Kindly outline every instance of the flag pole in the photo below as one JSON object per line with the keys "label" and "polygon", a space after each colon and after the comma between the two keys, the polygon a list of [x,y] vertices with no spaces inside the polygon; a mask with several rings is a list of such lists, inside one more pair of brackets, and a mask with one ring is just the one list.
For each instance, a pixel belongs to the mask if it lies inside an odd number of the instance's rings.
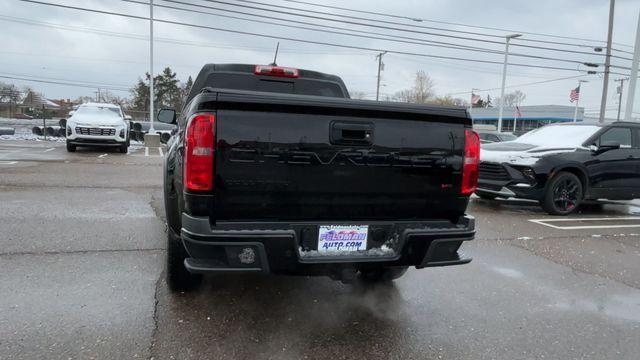
{"label": "flag pole", "polygon": [[578,88],[578,95],[576,101],[573,120],[574,123],[577,122],[577,119],[579,104],[581,89],[581,84],[584,83],[589,82],[586,80],[579,80],[577,90]]}
{"label": "flag pole", "polygon": [[573,120],[574,123],[577,122],[578,107],[579,101],[579,95],[576,101],[574,113]]}

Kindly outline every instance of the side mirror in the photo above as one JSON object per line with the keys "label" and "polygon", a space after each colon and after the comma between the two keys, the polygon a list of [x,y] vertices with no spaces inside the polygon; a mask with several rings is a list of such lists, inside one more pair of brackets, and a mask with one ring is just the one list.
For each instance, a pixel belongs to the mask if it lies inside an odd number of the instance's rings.
{"label": "side mirror", "polygon": [[621,146],[620,143],[609,141],[610,142],[605,142],[597,146],[594,144],[590,145],[589,148],[593,153],[598,154],[604,153],[604,152],[612,150],[620,149]]}
{"label": "side mirror", "polygon": [[164,109],[160,109],[158,113],[156,118],[159,122],[169,124],[176,124],[176,112],[174,109],[162,108]]}
{"label": "side mirror", "polygon": [[131,115],[129,115],[125,114],[124,119],[127,120],[131,120],[133,119]]}
{"label": "side mirror", "polygon": [[76,112],[72,110],[73,111],[69,111],[68,115],[69,117],[74,116],[72,115]]}

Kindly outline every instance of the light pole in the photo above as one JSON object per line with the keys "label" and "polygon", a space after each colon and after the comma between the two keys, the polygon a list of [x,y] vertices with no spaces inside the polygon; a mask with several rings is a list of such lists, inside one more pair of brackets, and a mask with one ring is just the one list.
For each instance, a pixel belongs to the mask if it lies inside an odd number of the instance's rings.
{"label": "light pole", "polygon": [[640,13],[639,11],[638,20],[634,49],[634,56],[633,54],[631,73],[628,90],[626,107],[625,110],[625,121],[630,121],[632,116],[633,108],[633,104],[635,99],[635,95],[636,83],[638,76],[638,70],[640,59]]}
{"label": "light pole", "polygon": [[149,115],[150,123],[150,127],[148,132],[151,134],[155,134],[154,123],[154,82],[153,59],[154,52],[153,49],[153,0],[150,0],[150,79],[149,94],[150,102],[149,107],[150,111]]}
{"label": "light pole", "polygon": [[[577,118],[579,105],[580,93],[582,91],[579,91],[578,96],[576,100],[576,103],[574,112],[573,121],[574,123],[577,122]],[[580,89],[582,83],[585,83],[589,81],[585,80],[579,80],[578,90],[579,89]]]}
{"label": "light pole", "polygon": [[508,56],[509,44],[511,39],[516,38],[522,36],[522,34],[512,34],[506,36],[503,68],[502,75],[502,80],[500,100],[499,105],[498,124],[497,128],[498,132],[502,132],[502,123],[503,113],[504,97],[506,77]]}

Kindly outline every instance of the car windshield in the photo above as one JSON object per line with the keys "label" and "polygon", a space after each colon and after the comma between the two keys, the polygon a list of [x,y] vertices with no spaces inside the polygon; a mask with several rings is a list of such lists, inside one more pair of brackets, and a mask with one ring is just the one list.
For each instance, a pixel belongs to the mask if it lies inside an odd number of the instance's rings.
{"label": "car windshield", "polygon": [[506,133],[502,133],[497,135],[500,139],[502,141],[511,141],[517,139],[517,136],[512,134]]}
{"label": "car windshield", "polygon": [[122,117],[119,109],[118,108],[102,106],[82,106],[74,113],[85,115],[98,115],[108,117]]}
{"label": "car windshield", "polygon": [[514,142],[541,146],[576,147],[582,145],[588,138],[599,130],[599,126],[583,125],[563,125],[561,126],[548,126],[534,130],[525,134],[514,140]]}

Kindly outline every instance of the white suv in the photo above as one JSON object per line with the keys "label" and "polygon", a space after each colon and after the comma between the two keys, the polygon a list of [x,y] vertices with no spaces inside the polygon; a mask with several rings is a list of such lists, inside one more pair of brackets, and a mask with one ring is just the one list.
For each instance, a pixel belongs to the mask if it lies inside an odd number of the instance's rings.
{"label": "white suv", "polygon": [[74,152],[77,146],[118,146],[121,153],[127,153],[130,141],[129,134],[129,121],[130,117],[125,116],[120,106],[112,104],[102,103],[86,103],[81,105],[73,112],[71,117],[67,120],[66,129],[66,141],[67,151]]}

